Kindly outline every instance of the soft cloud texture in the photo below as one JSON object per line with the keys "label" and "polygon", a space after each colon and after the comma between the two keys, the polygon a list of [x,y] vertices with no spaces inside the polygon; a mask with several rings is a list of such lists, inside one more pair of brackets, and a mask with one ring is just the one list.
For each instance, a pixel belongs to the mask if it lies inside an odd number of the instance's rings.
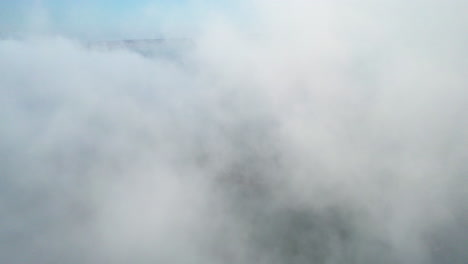
{"label": "soft cloud texture", "polygon": [[146,57],[127,49],[94,49],[62,37],[37,37],[18,40],[7,39],[0,42],[0,155],[1,180],[0,261],[7,263],[405,263],[465,263],[468,232],[466,166],[468,143],[465,32],[460,9],[465,5],[462,1],[384,1],[378,5],[370,1],[254,1],[245,5],[250,7],[249,23],[241,23],[229,16],[214,12],[197,27],[199,33],[192,43],[181,45],[177,56]]}

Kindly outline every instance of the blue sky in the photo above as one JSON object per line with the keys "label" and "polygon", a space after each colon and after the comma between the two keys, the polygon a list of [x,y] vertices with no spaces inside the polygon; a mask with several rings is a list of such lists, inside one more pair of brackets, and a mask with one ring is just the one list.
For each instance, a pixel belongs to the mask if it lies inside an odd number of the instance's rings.
{"label": "blue sky", "polygon": [[169,31],[179,35],[188,34],[189,27],[197,22],[204,10],[208,8],[229,9],[233,7],[233,0],[229,6],[229,0],[201,0],[197,1],[189,0],[68,0],[0,0],[0,34],[5,35],[19,33],[40,32],[57,33],[76,37],[91,38],[153,37],[164,34]]}

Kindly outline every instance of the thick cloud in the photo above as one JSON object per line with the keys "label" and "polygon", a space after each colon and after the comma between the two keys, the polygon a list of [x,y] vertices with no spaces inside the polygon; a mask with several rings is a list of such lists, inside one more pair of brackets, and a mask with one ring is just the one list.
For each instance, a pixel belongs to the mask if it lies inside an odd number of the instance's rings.
{"label": "thick cloud", "polygon": [[206,19],[196,40],[177,47],[176,56],[143,55],[124,48],[98,50],[61,37],[26,38],[21,40],[0,40],[0,215],[0,261],[7,263],[362,263],[465,263],[468,232],[466,166],[468,143],[465,36],[461,16],[463,1],[384,1],[379,6],[368,1],[294,1],[256,1],[250,4],[250,22],[239,23],[219,14]]}

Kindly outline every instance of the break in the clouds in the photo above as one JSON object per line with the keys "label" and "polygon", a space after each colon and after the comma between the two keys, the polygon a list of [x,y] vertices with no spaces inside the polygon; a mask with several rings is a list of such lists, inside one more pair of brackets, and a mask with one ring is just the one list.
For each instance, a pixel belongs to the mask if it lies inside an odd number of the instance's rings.
{"label": "break in the clouds", "polygon": [[[98,40],[127,38],[150,38],[166,36],[175,37],[182,37],[190,34],[193,29],[192,25],[202,19],[201,14],[207,10],[197,8],[197,4],[192,1],[180,0],[175,1],[161,0],[157,1],[141,0],[132,1],[126,0],[109,1],[105,0],[92,1],[88,0],[79,1],[59,0],[22,0],[18,1],[0,1],[0,34],[7,36],[18,35],[22,36],[30,34],[41,35],[60,35],[79,39]],[[215,6],[224,6],[224,4],[219,4]]]}
{"label": "break in the clouds", "polygon": [[[466,37],[462,11],[466,4],[462,1],[316,1],[258,1],[248,2],[248,22],[222,12],[210,12],[197,27],[196,37],[186,42],[175,40],[145,47],[144,53],[117,45],[108,48],[57,35],[28,34],[20,39],[7,37],[0,42],[0,262],[5,263],[306,263],[467,263],[467,189],[468,127],[467,120]],[[217,10],[207,3],[198,3],[199,10]]]}

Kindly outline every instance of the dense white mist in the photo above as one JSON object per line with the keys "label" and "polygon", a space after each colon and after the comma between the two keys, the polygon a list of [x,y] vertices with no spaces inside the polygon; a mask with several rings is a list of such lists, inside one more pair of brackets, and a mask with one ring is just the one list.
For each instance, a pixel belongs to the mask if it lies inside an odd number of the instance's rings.
{"label": "dense white mist", "polygon": [[177,56],[145,56],[127,49],[92,49],[81,43],[61,37],[41,37],[0,40],[0,263],[316,263],[466,263],[468,256],[467,174],[468,146],[466,55],[467,34],[462,14],[464,1],[265,1],[249,2],[249,22],[241,23],[215,12],[196,30],[201,33],[191,44],[178,46]]}

